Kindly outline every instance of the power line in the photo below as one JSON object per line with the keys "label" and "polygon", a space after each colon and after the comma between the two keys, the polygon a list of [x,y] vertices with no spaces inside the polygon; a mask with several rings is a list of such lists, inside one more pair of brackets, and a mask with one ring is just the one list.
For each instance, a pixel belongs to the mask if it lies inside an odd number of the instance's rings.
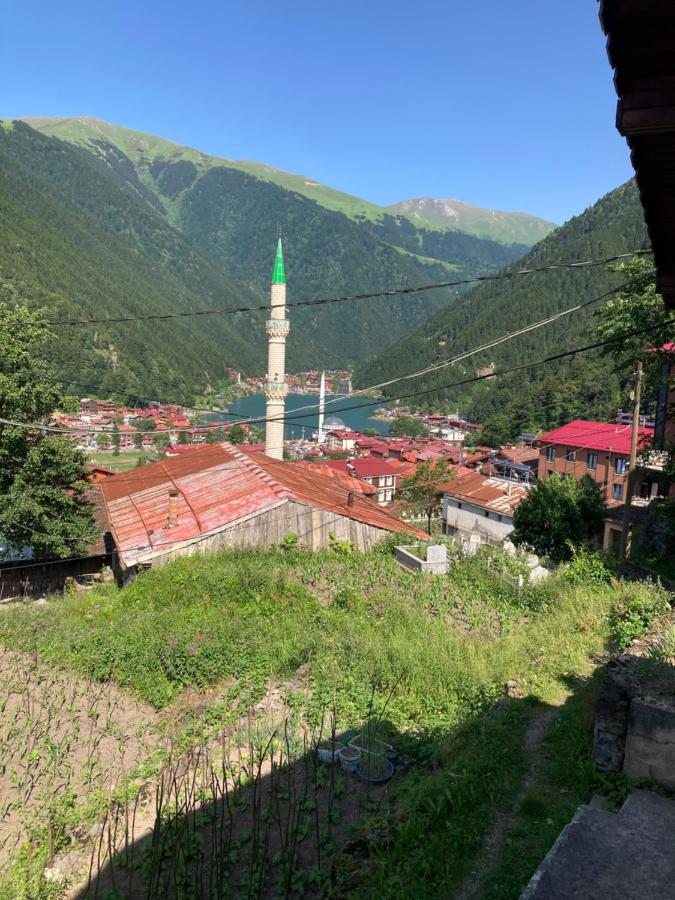
{"label": "power line", "polygon": [[[646,280],[647,276],[640,277],[624,283],[582,303],[495,339],[464,353],[414,372],[401,376],[327,400],[325,406],[368,394],[401,381],[423,376],[457,363],[486,350],[491,349],[514,338],[530,332],[603,300],[621,291],[636,287]],[[193,407],[173,401],[144,398],[130,391],[129,395],[141,402],[163,404],[176,404],[195,412],[228,414],[216,408],[208,409]],[[224,423],[229,426],[236,424],[255,424],[267,421],[283,421],[289,424],[297,424],[285,418],[246,417]],[[42,379],[54,382],[65,382],[89,388],[96,387],[90,383],[84,383],[65,379]],[[293,415],[306,410],[318,410],[320,406],[319,402],[302,406],[293,411]],[[121,392],[121,387],[113,392]]]}
{"label": "power line", "polygon": [[263,304],[252,306],[229,307],[166,313],[156,313],[147,315],[81,319],[50,319],[32,322],[8,321],[0,322],[0,327],[73,326],[118,324],[139,321],[155,321],[224,314],[265,311],[279,307],[289,308],[320,305],[374,298],[407,295],[439,289],[492,281],[496,281],[548,271],[593,267],[637,256],[651,255],[653,251],[643,249],[627,253],[592,259],[551,264],[544,266],[497,273],[451,281],[438,282],[422,286],[393,289],[340,296],[336,297],[292,302],[281,304]]}
{"label": "power line", "polygon": [[[545,357],[539,360],[525,363],[481,375],[471,376],[457,381],[415,391],[388,398],[388,401],[408,399],[499,377],[543,365],[616,343],[626,338],[649,333],[668,325],[675,324],[675,318],[671,318],[647,327],[623,333],[612,338],[595,342]],[[30,430],[72,434],[80,432],[92,433],[93,429],[67,429],[35,423],[26,423],[0,417],[0,424],[24,428]],[[382,400],[377,399],[335,410],[335,412],[348,412],[355,409],[366,408],[380,404]],[[260,422],[290,421],[285,417],[261,418]],[[314,418],[315,413],[303,413],[297,416],[294,412],[293,418],[298,419]],[[210,430],[221,428],[226,424],[238,424],[238,423],[220,423],[213,426],[206,426],[200,430]],[[106,430],[107,435],[113,433]]]}

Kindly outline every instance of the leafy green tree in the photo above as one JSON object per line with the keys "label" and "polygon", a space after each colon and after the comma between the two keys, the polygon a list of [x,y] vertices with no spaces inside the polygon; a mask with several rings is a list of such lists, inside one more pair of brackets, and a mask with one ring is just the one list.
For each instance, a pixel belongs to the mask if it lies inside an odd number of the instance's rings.
{"label": "leafy green tree", "polygon": [[423,511],[427,517],[428,534],[431,534],[431,525],[433,513],[438,509],[443,495],[443,487],[453,476],[445,459],[432,462],[419,464],[414,475],[403,480],[397,496],[406,502],[411,509]]}
{"label": "leafy green tree", "polygon": [[109,449],[111,445],[111,436],[106,432],[101,432],[96,435],[96,444],[98,448],[103,449]]}
{"label": "leafy green tree", "polygon": [[179,431],[178,436],[178,445],[186,445],[191,443],[190,435],[185,431]]}
{"label": "leafy green tree", "polygon": [[143,439],[143,434],[139,431],[134,434],[133,442],[134,440],[134,447],[139,450],[142,449]]}
{"label": "leafy green tree", "polygon": [[540,555],[547,555],[556,560],[571,558],[572,549],[587,545],[599,535],[605,511],[605,505],[599,485],[587,475],[581,479],[563,478],[555,473],[551,478],[537,482],[514,512],[514,530],[512,537],[514,543],[527,545]]}
{"label": "leafy green tree", "polygon": [[411,437],[428,436],[429,432],[428,429],[420,419],[412,416],[401,416],[392,421],[390,427],[389,434],[393,436],[406,436]]}
{"label": "leafy green tree", "polygon": [[235,424],[227,431],[227,439],[233,444],[242,444],[246,439],[246,432],[239,424]]}
{"label": "leafy green tree", "polygon": [[207,432],[206,439],[206,443],[209,444],[217,443],[222,441],[227,440],[225,429],[221,427],[217,428],[211,429]]}
{"label": "leafy green tree", "polygon": [[113,455],[118,456],[120,453],[120,433],[118,427],[116,423],[113,433],[112,437]]}
{"label": "leafy green tree", "polygon": [[142,417],[134,420],[134,427],[139,431],[143,432],[154,431],[156,428],[156,422],[154,418],[148,417]]}
{"label": "leafy green tree", "polygon": [[164,431],[157,431],[152,437],[153,446],[157,449],[164,449],[170,445],[170,438],[168,433]]}
{"label": "leafy green tree", "polygon": [[513,423],[506,415],[498,413],[494,415],[483,424],[478,434],[478,443],[491,447],[497,447],[509,443],[514,434],[514,427]]}
{"label": "leafy green tree", "polygon": [[[651,259],[639,257],[613,267],[631,282],[631,286],[620,292],[596,312],[597,319],[596,336],[598,340],[616,339],[616,343],[602,349],[602,355],[613,360],[615,370],[622,380],[632,385],[631,377],[639,360],[643,363],[646,384],[643,389],[644,407],[649,410],[651,398],[655,398],[660,377],[660,358],[651,349],[673,341],[675,334],[675,326],[661,324],[667,316],[661,296],[655,292],[655,270]],[[626,337],[629,332],[650,329],[643,334]]]}
{"label": "leafy green tree", "polygon": [[362,434],[363,432],[364,436],[371,437],[377,437],[379,433],[375,428],[370,427],[368,428],[364,428]]}
{"label": "leafy green tree", "polygon": [[[83,456],[66,438],[0,423],[0,532],[4,540],[16,546],[30,546],[37,556],[65,557],[83,552],[97,538],[92,506],[85,497],[88,486],[87,470]],[[5,419],[23,422],[41,422],[56,409],[73,410],[77,407],[76,401],[63,395],[59,386],[54,384],[45,357],[45,350],[51,336],[47,329],[35,323],[40,316],[25,309],[0,303],[0,416]]]}

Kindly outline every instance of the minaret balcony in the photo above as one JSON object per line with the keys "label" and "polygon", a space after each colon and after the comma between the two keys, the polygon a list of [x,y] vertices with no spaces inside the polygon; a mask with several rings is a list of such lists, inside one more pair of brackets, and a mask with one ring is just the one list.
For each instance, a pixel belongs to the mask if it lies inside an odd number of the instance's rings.
{"label": "minaret balcony", "polygon": [[289,332],[290,324],[288,320],[284,319],[269,319],[266,323],[266,333],[269,338],[278,338],[276,339],[286,338]]}
{"label": "minaret balcony", "polygon": [[263,390],[268,400],[273,400],[284,401],[288,393],[288,386],[286,382],[272,381],[267,381],[264,385]]}

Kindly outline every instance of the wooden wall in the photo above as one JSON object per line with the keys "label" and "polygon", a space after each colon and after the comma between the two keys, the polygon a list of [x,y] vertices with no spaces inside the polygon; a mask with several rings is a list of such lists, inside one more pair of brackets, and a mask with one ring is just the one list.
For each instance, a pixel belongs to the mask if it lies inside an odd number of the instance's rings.
{"label": "wooden wall", "polygon": [[298,535],[300,544],[312,550],[326,549],[329,545],[329,536],[332,532],[339,541],[351,541],[357,551],[366,551],[389,536],[391,533],[334,513],[293,501],[286,501],[278,506],[213,535],[185,545],[179,545],[164,553],[159,553],[148,562],[153,568],[177,558],[202,553],[213,553],[226,548],[248,548],[253,547],[266,548],[281,544],[286,535],[292,533]]}

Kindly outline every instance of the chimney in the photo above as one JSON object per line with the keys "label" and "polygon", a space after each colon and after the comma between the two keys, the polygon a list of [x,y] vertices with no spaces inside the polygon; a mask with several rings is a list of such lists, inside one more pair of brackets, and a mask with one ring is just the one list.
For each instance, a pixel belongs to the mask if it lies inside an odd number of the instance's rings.
{"label": "chimney", "polygon": [[347,497],[347,503],[348,507],[353,507],[354,503],[354,491],[349,491]]}
{"label": "chimney", "polygon": [[175,527],[177,523],[178,492],[175,488],[169,491],[168,514],[168,520],[167,527]]}

